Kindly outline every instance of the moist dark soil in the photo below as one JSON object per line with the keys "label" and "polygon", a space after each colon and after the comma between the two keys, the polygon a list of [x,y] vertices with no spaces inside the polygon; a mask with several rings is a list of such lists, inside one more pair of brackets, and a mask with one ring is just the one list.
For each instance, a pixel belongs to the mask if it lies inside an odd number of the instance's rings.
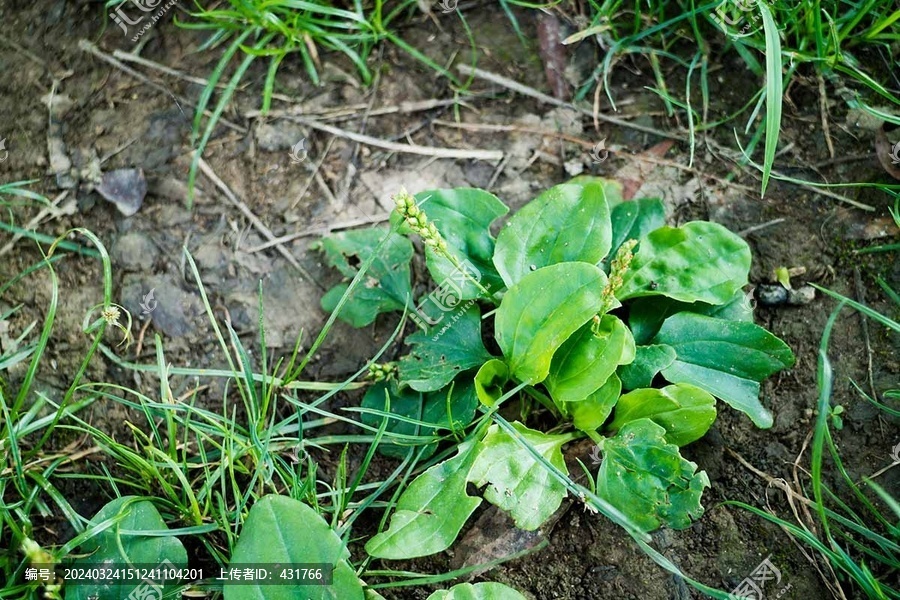
{"label": "moist dark soil", "polygon": [[[339,109],[352,106],[387,107],[410,101],[453,98],[447,81],[396,48],[386,45],[370,59],[378,82],[367,88],[357,82],[352,65],[341,57],[323,54],[322,85],[312,86],[297,55],[289,55],[278,74],[274,115],[257,117],[266,70],[262,60],[252,66],[230,106],[203,156],[215,173],[275,236],[333,228],[386,214],[398,188],[487,187],[515,210],[542,190],[581,172],[631,179],[640,196],[661,196],[674,224],[703,217],[743,234],[753,251],[752,283],[769,282],[776,267],[805,267],[794,283],[815,282],[898,318],[875,279],[899,287],[900,264],[891,253],[857,254],[856,249],[897,240],[884,194],[865,188],[840,189],[838,193],[875,208],[867,212],[803,187],[774,180],[760,199],[758,173],[739,168],[721,148],[735,148],[731,124],[699,137],[689,169],[690,145],[678,142],[653,164],[641,159],[662,137],[593,120],[569,109],[554,108],[476,79],[459,106],[373,116],[360,109],[336,118]],[[0,182],[36,180],[30,187],[60,202],[36,229],[53,237],[79,226],[93,231],[111,251],[115,300],[136,316],[135,336],[146,326],[139,354],[133,344],[120,357],[137,362],[154,363],[153,335],[160,334],[172,365],[222,368],[222,355],[203,313],[199,291],[183,261],[183,246],[193,255],[217,315],[226,315],[249,348],[257,345],[257,289],[262,280],[267,344],[275,354],[287,355],[301,330],[310,341],[327,318],[318,301],[337,277],[309,247],[316,235],[294,238],[281,245],[310,276],[305,276],[275,248],[257,249],[268,240],[202,175],[193,208],[185,207],[193,107],[203,88],[197,82],[128,62],[143,80],[83,49],[86,41],[107,56],[136,48],[98,1],[12,0],[0,6],[0,135],[9,154],[0,164]],[[801,475],[809,463],[808,439],[815,419],[818,350],[823,328],[836,303],[820,294],[805,306],[758,306],[757,321],[786,341],[797,355],[796,365],[763,384],[762,401],[776,415],[773,428],[760,431],[744,416],[723,405],[713,430],[683,452],[709,474],[711,487],[704,496],[705,515],[689,529],[654,533],[654,547],[692,578],[731,591],[767,557],[782,575],[765,590],[768,597],[815,599],[832,597],[832,575],[782,530],[723,500],[739,500],[794,519],[783,491],[764,477],[793,481],[797,457]],[[655,564],[616,526],[576,504],[540,536],[546,545],[526,557],[508,562],[476,578],[504,582],[536,599],[683,599],[703,596]],[[897,337],[846,308],[837,321],[828,353],[835,373],[833,403],[845,406],[844,427],[834,435],[849,474],[856,480],[891,464],[891,451],[900,441],[897,421],[877,411],[854,389],[851,380],[871,394],[898,387]],[[827,103],[835,157],[829,156],[814,76],[802,73],[787,91],[777,168],[795,178],[833,181],[888,181],[873,153],[875,127],[835,98]],[[73,254],[56,264],[61,302],[37,390],[58,402],[90,345],[81,328],[85,315],[103,299],[100,263]],[[63,138],[70,151],[109,157],[103,168],[142,168],[150,190],[139,212],[127,218],[94,192],[58,189],[47,152],[48,111],[41,99],[52,92],[73,102],[63,121]],[[548,92],[537,44],[522,43],[499,7],[488,3],[468,13],[480,67]],[[636,55],[622,58],[606,88],[619,112],[600,94],[599,111],[667,132],[686,126],[683,118],[668,117],[646,58]],[[398,319],[383,315],[374,326],[356,330],[339,322],[304,377],[335,382],[356,371],[386,341]],[[172,25],[175,9],[141,37],[139,56],[197,79],[209,76],[223,50],[201,50],[204,36]],[[336,126],[382,139],[440,147],[503,150],[506,163],[441,159],[389,152],[309,129],[276,115],[286,110],[319,117]],[[401,36],[440,64],[469,62],[472,48],[458,20],[436,12],[432,17],[415,14]],[[735,54],[711,54],[709,122],[740,109],[761,85]],[[0,312],[20,303],[25,306],[7,325],[11,333],[43,320],[52,289],[44,271],[13,286],[0,302]],[[98,400],[81,417],[119,439],[130,439],[127,408]],[[88,368],[86,380],[120,383],[152,393],[154,384],[98,355]],[[98,484],[61,489],[76,511],[88,518],[113,495],[112,489]],[[35,242],[21,239],[0,260],[0,282],[42,260]],[[570,75],[583,81],[600,59],[596,46],[586,41],[568,52]],[[455,565],[453,551],[422,560],[383,564],[384,568],[443,574]],[[462,124],[516,125],[562,133],[589,143],[586,148],[562,137],[447,126],[455,120]],[[62,544],[72,535],[62,520],[49,519],[34,534],[43,545]],[[387,598],[426,598],[434,587],[381,590]],[[586,149],[602,138],[613,151],[609,160],[597,165]],[[528,41],[536,38],[533,13],[515,13]],[[897,496],[899,471],[893,468],[879,477],[880,485]],[[663,67],[671,89],[684,90],[684,71]],[[338,395],[329,410],[359,403],[360,393]],[[159,307],[143,318],[141,304],[152,289]],[[842,490],[839,474],[829,467],[823,479],[832,489]],[[396,463],[378,457],[371,474],[389,473]],[[295,163],[289,152],[301,138],[309,155]],[[378,514],[358,524],[362,536],[375,532]],[[28,223],[38,210],[18,207],[15,222]],[[222,397],[211,391],[197,401],[214,410]],[[20,365],[5,374],[13,385],[24,376]],[[865,597],[844,582],[846,598]],[[96,462],[86,461],[78,468],[100,472]],[[105,342],[113,348],[119,340],[113,329]],[[320,456],[326,474],[334,454]],[[59,448],[73,441],[62,436],[52,442]],[[742,132],[748,113],[733,123]],[[0,233],[0,247],[12,236]]]}

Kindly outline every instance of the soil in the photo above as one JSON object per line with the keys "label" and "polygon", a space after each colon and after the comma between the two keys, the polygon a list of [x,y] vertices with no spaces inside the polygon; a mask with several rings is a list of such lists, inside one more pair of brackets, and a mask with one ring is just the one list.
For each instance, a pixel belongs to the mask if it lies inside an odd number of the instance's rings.
{"label": "soil", "polygon": [[[874,280],[880,276],[897,289],[900,265],[890,253],[855,254],[855,248],[896,240],[896,228],[875,237],[888,214],[888,197],[863,187],[837,190],[876,209],[867,213],[805,188],[773,180],[761,200],[757,176],[741,170],[702,138],[688,170],[689,146],[679,142],[653,167],[634,155],[664,140],[649,133],[602,124],[595,130],[590,118],[474,81],[469,91],[493,93],[459,105],[459,121],[546,128],[614,149],[611,159],[597,165],[584,147],[555,137],[461,129],[434,123],[456,118],[452,107],[364,118],[360,112],[332,124],[375,137],[441,147],[502,149],[509,158],[502,169],[483,161],[438,159],[388,152],[312,130],[285,119],[248,116],[259,107],[266,67],[256,62],[224,116],[236,127],[219,126],[204,156],[212,169],[276,236],[385,215],[398,188],[487,187],[515,210],[542,190],[579,172],[635,179],[642,195],[662,196],[673,223],[705,217],[739,232],[770,223],[744,235],[754,252],[753,283],[770,281],[775,267],[806,267],[796,282],[814,281],[898,318]],[[63,125],[68,148],[110,157],[103,169],[141,167],[150,189],[141,211],[127,218],[95,193],[68,193],[38,231],[56,237],[77,226],[92,230],[111,252],[115,300],[136,316],[135,333],[147,323],[141,307],[152,290],[156,302],[139,356],[132,345],[123,359],[153,363],[152,335],[161,335],[170,364],[216,368],[223,363],[181,248],[191,251],[218,316],[226,314],[249,348],[256,344],[258,282],[262,279],[267,343],[275,353],[288,354],[301,330],[310,341],[327,318],[319,306],[321,294],[338,279],[309,248],[316,236],[299,237],[282,245],[312,277],[310,281],[276,249],[253,250],[268,241],[201,175],[193,208],[185,205],[192,113],[201,85],[131,63],[154,87],[80,49],[79,40],[88,40],[106,54],[135,47],[109,19],[101,1],[11,0],[0,6],[0,134],[9,156],[0,163],[0,182],[36,180],[31,188],[55,199],[61,191],[48,173],[47,110],[40,99],[53,90],[73,101]],[[791,520],[784,493],[742,465],[731,451],[771,478],[792,480],[793,463],[804,447],[815,419],[817,355],[823,328],[836,302],[820,295],[804,306],[757,307],[757,320],[792,346],[797,364],[764,384],[762,400],[776,414],[774,427],[763,431],[723,404],[713,430],[684,453],[710,475],[705,516],[688,530],[656,532],[653,545],[686,573],[710,586],[731,591],[766,557],[780,570],[780,581],[766,590],[770,597],[814,599],[833,597],[814,564],[784,532],[741,509],[721,504],[726,498],[769,507]],[[549,532],[543,549],[478,577],[507,583],[534,599],[694,599],[703,596],[659,567],[613,524],[578,507],[572,506]],[[829,352],[835,375],[833,403],[845,406],[844,427],[834,435],[848,472],[856,479],[891,464],[891,450],[900,440],[899,424],[864,401],[849,381],[880,392],[898,385],[897,336],[845,309],[836,324]],[[874,128],[835,99],[829,106],[831,133],[840,160],[830,161],[821,123],[815,79],[802,77],[788,89],[778,166],[789,176],[832,181],[886,181],[873,152]],[[323,54],[322,86],[312,86],[295,54],[283,61],[275,90],[292,102],[275,101],[277,110],[298,106],[302,115],[359,104],[377,107],[454,95],[447,82],[397,49],[387,45],[370,61],[379,76],[373,88],[359,85],[346,59]],[[58,401],[89,346],[81,328],[85,315],[103,299],[102,276],[98,261],[73,255],[58,263],[60,307],[37,390]],[[486,3],[467,12],[482,68],[547,91],[538,45],[523,46],[499,8]],[[311,365],[307,377],[333,382],[357,370],[384,342],[397,320],[382,316],[375,326],[357,330],[338,323]],[[197,78],[208,77],[221,55],[221,49],[201,50],[204,35],[175,27],[169,14],[141,38],[141,57]],[[685,124],[667,116],[661,99],[645,88],[655,83],[647,60],[631,55],[614,71],[609,90],[623,119],[664,130]],[[458,20],[436,12],[433,19],[417,13],[401,35],[439,63],[469,61],[471,47]],[[709,121],[741,107],[760,84],[736,57],[711,65]],[[13,286],[0,303],[0,313],[20,303],[26,307],[7,323],[11,333],[42,320],[51,298],[46,272]],[[89,366],[86,378],[153,390],[153,384],[99,356]],[[125,408],[97,401],[82,418],[112,435],[125,436]],[[41,259],[35,243],[21,239],[0,263],[3,282]],[[111,489],[63,489],[76,511],[89,517],[110,497]],[[442,574],[452,567],[452,552],[428,558],[384,567]],[[571,71],[583,79],[595,67],[595,48],[586,43],[570,51]],[[72,532],[49,524],[34,533],[42,544],[63,544]],[[383,591],[388,598],[426,598],[434,587]],[[890,469],[880,477],[881,486],[897,495],[900,471]],[[515,12],[527,40],[535,39],[534,15]],[[728,148],[735,146],[730,126],[709,135]],[[305,138],[305,160],[291,161],[291,146]],[[670,89],[684,89],[683,71],[671,70]],[[839,474],[828,468],[825,483],[840,490]],[[339,397],[332,409],[358,401],[358,393]],[[27,222],[37,211],[17,208],[16,222]],[[374,471],[393,469],[394,462],[379,458]],[[13,385],[24,373],[14,368],[7,375]],[[378,525],[373,521],[360,523],[362,534]],[[119,334],[112,330],[106,342],[113,348]],[[864,597],[845,584],[848,598]],[[614,113],[601,95],[600,111]],[[214,392],[202,400],[215,409]]]}

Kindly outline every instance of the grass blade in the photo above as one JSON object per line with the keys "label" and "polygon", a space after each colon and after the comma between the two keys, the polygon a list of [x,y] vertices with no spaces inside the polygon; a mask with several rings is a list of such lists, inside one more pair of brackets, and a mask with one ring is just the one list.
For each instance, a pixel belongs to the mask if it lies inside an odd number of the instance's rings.
{"label": "grass blade", "polygon": [[781,46],[778,30],[768,6],[760,1],[758,5],[762,16],[765,33],[766,49],[766,131],[761,196],[765,195],[774,162],[781,122],[783,93]]}

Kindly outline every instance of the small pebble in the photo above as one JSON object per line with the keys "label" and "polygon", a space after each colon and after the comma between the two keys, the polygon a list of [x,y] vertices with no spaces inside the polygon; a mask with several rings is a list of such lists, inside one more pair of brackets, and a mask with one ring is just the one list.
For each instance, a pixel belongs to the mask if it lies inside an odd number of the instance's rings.
{"label": "small pebble", "polygon": [[755,297],[760,304],[766,306],[777,306],[782,305],[801,306],[811,303],[815,298],[815,288],[809,285],[804,285],[798,288],[789,290],[780,284],[759,284],[755,291]]}

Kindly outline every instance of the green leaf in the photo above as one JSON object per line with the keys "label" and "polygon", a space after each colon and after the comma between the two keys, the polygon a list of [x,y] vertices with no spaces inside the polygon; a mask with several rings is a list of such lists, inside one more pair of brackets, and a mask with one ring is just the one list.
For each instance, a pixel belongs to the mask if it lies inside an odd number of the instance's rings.
{"label": "green leaf", "polygon": [[466,495],[466,482],[476,456],[475,441],[471,441],[459,445],[458,454],[453,458],[434,465],[415,479],[399,498],[396,510],[391,518],[389,529],[374,536],[365,546],[366,551],[373,557],[399,560],[429,555],[445,550],[453,543],[468,518],[481,503],[481,499]]}
{"label": "green leaf", "polygon": [[707,432],[716,418],[715,399],[711,394],[696,386],[681,383],[658,389],[638,389],[620,397],[616,406],[614,421],[608,426],[612,430],[618,430],[628,423],[643,418],[648,418],[666,430],[665,437],[667,441],[680,447],[697,440]]}
{"label": "green leaf", "polygon": [[495,324],[496,339],[514,376],[524,383],[534,384],[544,380],[548,374],[553,353],[576,331],[596,313],[602,302],[602,291],[606,284],[606,275],[595,265],[578,262],[571,262],[545,267],[527,275],[506,293],[496,313]]}
{"label": "green leaf", "polygon": [[224,600],[287,600],[301,597],[307,600],[363,600],[363,587],[348,559],[350,555],[342,540],[313,508],[293,498],[271,494],[255,502],[245,521],[237,544],[230,559],[230,565],[325,564],[332,568],[332,585],[297,585],[283,586],[249,582],[227,583],[223,586]]}
{"label": "green leaf", "polygon": [[[473,382],[462,378],[451,387],[425,394],[408,389],[399,389],[396,381],[375,383],[366,393],[360,405],[364,408],[385,411],[385,391],[390,394],[390,413],[402,419],[389,419],[386,431],[398,435],[417,436],[427,436],[436,435],[438,429],[459,430],[471,423],[478,403]],[[379,453],[394,458],[404,458],[416,442],[385,436],[378,447]],[[375,427],[379,427],[384,417],[364,411],[361,416],[362,423]],[[423,458],[431,455],[437,446],[433,442]],[[430,426],[410,421],[432,424]]]}
{"label": "green leaf", "polygon": [[[129,534],[120,533],[126,531],[156,533],[168,530],[167,525],[152,502],[133,496],[125,496],[111,501],[102,507],[90,521],[89,527],[98,525],[106,521],[116,520],[111,526],[101,531],[80,546],[80,553],[86,555],[74,561],[72,568],[95,568],[103,565],[122,568],[133,565],[146,569],[157,567],[187,567],[187,553],[181,541],[174,536]],[[113,580],[108,584],[94,584],[86,581],[81,584],[65,586],[65,600],[119,600],[127,597],[138,588],[155,590],[159,592],[156,597],[174,598],[178,595],[176,581],[165,585],[160,581],[155,584],[123,580]]]}
{"label": "green leaf", "polygon": [[646,346],[637,346],[634,361],[629,364],[622,365],[616,370],[625,389],[632,390],[644,387],[650,387],[655,376],[662,370],[670,366],[676,359],[676,352],[670,345],[650,345]]}
{"label": "green leaf", "polygon": [[747,322],[752,323],[754,319],[753,314],[753,308],[750,302],[750,294],[746,294],[742,289],[737,290],[732,298],[724,304],[716,305],[710,305],[703,303],[695,303],[686,310],[693,312],[716,318],[734,321]]}
{"label": "green leaf", "polygon": [[580,175],[571,179],[566,183],[584,186],[591,184],[599,184],[603,188],[610,210],[623,202],[623,187],[622,183],[616,180],[590,175]]}
{"label": "green leaf", "polygon": [[595,431],[607,420],[621,393],[622,383],[618,376],[613,372],[601,387],[582,400],[563,403],[564,412],[572,418],[574,426],[581,431]]}
{"label": "green leaf", "polygon": [[562,184],[551,188],[520,209],[499,233],[493,261],[504,282],[511,288],[531,272],[553,264],[577,261],[596,264],[609,253],[611,241],[610,213],[603,186],[595,181],[582,184]]}
{"label": "green leaf", "polygon": [[[478,271],[478,276],[483,286],[494,293],[505,286],[492,263],[495,241],[490,232],[490,226],[495,220],[509,211],[508,207],[494,195],[483,190],[471,188],[458,188],[425,191],[415,195],[420,207],[434,224],[447,242],[449,251],[462,262],[469,261]],[[448,259],[435,253],[430,247],[426,247],[426,265],[434,281],[440,283],[453,278],[457,270]],[[465,300],[482,297],[483,293],[473,282],[461,278],[459,299]]]}
{"label": "green leaf", "polygon": [[765,195],[776,153],[782,114],[783,92],[782,68],[783,62],[779,29],[768,6],[758,3],[763,22],[765,37],[766,77],[766,128],[761,198]]}
{"label": "green leaf", "polygon": [[482,582],[476,584],[464,583],[458,584],[447,590],[440,590],[433,593],[426,600],[526,600],[524,596],[517,591],[503,584],[494,582]]}
{"label": "green leaf", "polygon": [[553,356],[549,373],[544,383],[556,404],[562,408],[562,403],[582,400],[601,387],[616,370],[618,365],[631,362],[635,355],[635,345],[631,333],[622,321],[613,315],[605,314],[596,328],[591,320],[569,337]]}
{"label": "green leaf", "polygon": [[616,296],[622,301],[632,298],[661,295],[685,302],[703,301],[712,304],[722,304],[731,300],[737,291],[746,284],[751,260],[750,249],[744,240],[719,224],[698,221],[688,223],[679,228],[661,227],[648,234],[640,243],[630,267],[623,276],[623,284]]}
{"label": "green leaf", "polygon": [[496,359],[491,359],[483,364],[475,376],[474,383],[477,396],[481,403],[489,407],[494,405],[503,395],[503,386],[509,381],[509,368],[503,361]]}
{"label": "green leaf", "polygon": [[[338,317],[356,328],[371,324],[380,313],[404,309],[412,295],[410,280],[410,262],[413,255],[413,247],[409,239],[393,234],[367,271],[367,283],[357,286]],[[385,226],[339,233],[322,239],[316,246],[325,252],[328,263],[350,279],[358,272],[349,259],[356,256],[357,263],[371,255],[375,248],[389,231]],[[327,292],[320,301],[324,311],[332,312],[348,288],[348,284],[339,284]]]}
{"label": "green leaf", "polygon": [[609,256],[614,256],[621,244],[630,239],[640,240],[653,231],[665,225],[665,209],[661,200],[654,198],[643,198],[636,200],[620,203],[611,210],[612,242]]}
{"label": "green leaf", "polygon": [[482,343],[481,314],[478,306],[473,305],[449,317],[446,323],[439,323],[430,327],[427,332],[419,331],[407,337],[406,342],[414,347],[411,352],[399,360],[399,377],[402,385],[408,385],[418,391],[434,391],[442,388],[462,372],[477,367],[492,358]]}
{"label": "green leaf", "polygon": [[[512,437],[496,425],[492,425],[480,445],[481,449],[467,480],[479,487],[490,484],[484,495],[487,500],[510,514],[519,528],[528,531],[537,529],[557,510],[566,494],[565,487],[559,482],[523,447]],[[563,472],[568,473],[561,451],[562,445],[571,440],[572,435],[551,435],[529,429],[515,421],[513,426],[519,435],[541,455]]]}
{"label": "green leaf", "polygon": [[667,318],[652,343],[671,345],[676,353],[676,361],[661,371],[666,380],[675,383],[691,383],[705,390],[749,416],[759,428],[769,428],[773,422],[772,414],[759,402],[759,382],[776,372],[794,365],[794,355],[785,343],[764,329],[752,323],[728,321],[687,312],[682,312]]}
{"label": "green leaf", "polygon": [[650,532],[665,524],[674,529],[685,529],[704,512],[700,502],[703,489],[709,486],[709,479],[704,471],[696,472],[697,465],[681,457],[677,446],[665,441],[665,429],[648,419],[640,419],[626,424],[615,437],[605,439],[602,447],[603,459],[597,475],[597,494],[618,509],[645,531]]}
{"label": "green leaf", "polygon": [[658,332],[664,320],[674,314],[687,311],[728,320],[753,322],[753,311],[747,296],[742,290],[738,290],[728,302],[716,305],[703,302],[686,303],[659,296],[638,298],[629,304],[629,325],[638,344],[647,344]]}

